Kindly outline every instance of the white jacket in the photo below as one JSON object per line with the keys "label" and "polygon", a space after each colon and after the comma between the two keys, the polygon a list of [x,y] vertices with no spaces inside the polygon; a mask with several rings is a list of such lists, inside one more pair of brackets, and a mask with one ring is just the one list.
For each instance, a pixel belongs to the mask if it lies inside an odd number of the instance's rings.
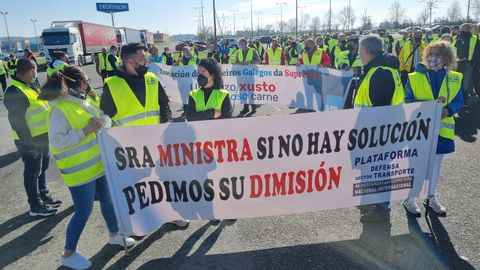
{"label": "white jacket", "polygon": [[[59,110],[53,107],[49,117],[49,144],[53,147],[57,149],[63,149],[78,144],[85,136],[82,129],[77,130],[72,128],[63,113]],[[49,103],[52,105],[62,99],[77,103],[86,111],[94,115],[99,114],[101,119],[103,119],[106,123],[106,127],[111,127],[112,123],[111,119],[100,110],[91,105],[88,101],[88,99],[84,100],[74,97],[70,95],[65,95],[67,96],[62,96]]]}

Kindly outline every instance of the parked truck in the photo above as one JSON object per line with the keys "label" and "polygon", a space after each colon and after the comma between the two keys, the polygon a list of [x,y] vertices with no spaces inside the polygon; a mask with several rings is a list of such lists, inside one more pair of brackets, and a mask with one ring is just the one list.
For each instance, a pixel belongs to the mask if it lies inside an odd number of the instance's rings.
{"label": "parked truck", "polygon": [[117,38],[117,42],[119,46],[131,43],[141,42],[141,34],[140,30],[125,27],[121,27],[116,29]]}
{"label": "parked truck", "polygon": [[42,39],[46,53],[47,61],[51,61],[51,55],[56,51],[63,51],[67,53],[69,58],[68,63],[73,64],[82,65],[92,63],[95,61],[95,55],[102,51],[103,46],[108,48],[113,45],[117,45],[116,30],[114,27],[96,24],[80,21],[53,21],[51,27],[42,31]]}
{"label": "parked truck", "polygon": [[147,30],[143,29],[145,30],[140,30],[141,42],[142,43],[146,45],[150,44],[154,44],[154,36],[153,32],[151,32]]}

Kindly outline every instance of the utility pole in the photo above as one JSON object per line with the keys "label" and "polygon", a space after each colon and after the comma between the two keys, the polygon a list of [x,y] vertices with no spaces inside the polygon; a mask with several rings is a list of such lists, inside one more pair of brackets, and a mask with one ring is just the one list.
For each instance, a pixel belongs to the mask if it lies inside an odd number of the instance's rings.
{"label": "utility pole", "polygon": [[213,16],[214,24],[213,29],[214,27],[214,47],[216,51],[217,48],[217,41],[216,24],[216,13],[215,0],[213,0]]}
{"label": "utility pole", "polygon": [[331,27],[332,11],[332,4],[331,0],[330,0],[329,13],[328,29],[329,32],[331,32]]}
{"label": "utility pole", "polygon": [[263,14],[260,12],[255,12],[255,13],[257,16],[257,35],[260,36],[260,14]]}
{"label": "utility pole", "polygon": [[300,32],[305,29],[303,13],[303,9],[307,7],[308,6],[301,6],[297,8],[300,9]]}
{"label": "utility pole", "polygon": [[295,21],[296,19],[295,31],[295,35],[297,38],[298,34],[298,0],[296,0],[296,7],[295,12],[296,10],[296,16]]}
{"label": "utility pole", "polygon": [[31,19],[31,21],[33,24],[35,36],[37,45],[37,52],[40,48],[40,46],[37,33],[36,28],[36,24],[35,24],[37,20],[38,19]]}
{"label": "utility pole", "polygon": [[236,37],[235,21],[235,13],[239,11],[235,9],[236,10],[228,10],[233,13],[233,36]]}
{"label": "utility pole", "polygon": [[250,15],[251,23],[251,37],[253,40],[253,31],[254,33],[253,26],[253,0],[251,0],[251,15],[250,13],[251,17]]}
{"label": "utility pole", "polygon": [[348,13],[348,18],[347,23],[348,21],[347,28],[349,30],[350,30],[351,18],[351,0],[349,0]]}
{"label": "utility pole", "polygon": [[467,18],[466,16],[467,22],[471,21],[469,20],[470,6],[470,2],[472,1],[468,0],[467,11]]}
{"label": "utility pole", "polygon": [[288,3],[284,2],[278,2],[280,3],[276,3],[276,5],[280,5],[280,28],[281,36],[283,36],[283,5]]}
{"label": "utility pole", "polygon": [[7,35],[8,45],[9,43],[9,48],[11,51],[10,45],[11,47],[11,42],[9,33],[8,26],[6,18],[6,15],[9,13],[7,12],[0,11],[0,14],[4,16],[4,20],[6,28]]}
{"label": "utility pole", "polygon": [[203,11],[205,7],[203,5],[203,0],[200,0],[201,4],[200,7],[194,7],[194,9],[198,9],[200,10],[201,24],[201,32],[203,36],[204,40],[206,40],[206,37],[204,23],[204,15]]}

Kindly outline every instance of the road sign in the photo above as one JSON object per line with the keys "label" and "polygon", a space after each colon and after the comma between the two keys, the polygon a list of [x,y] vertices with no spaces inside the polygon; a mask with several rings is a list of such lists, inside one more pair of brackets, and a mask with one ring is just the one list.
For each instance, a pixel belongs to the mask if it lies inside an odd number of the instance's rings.
{"label": "road sign", "polygon": [[111,13],[120,12],[129,11],[129,8],[128,3],[96,3],[96,5],[97,11],[107,13]]}

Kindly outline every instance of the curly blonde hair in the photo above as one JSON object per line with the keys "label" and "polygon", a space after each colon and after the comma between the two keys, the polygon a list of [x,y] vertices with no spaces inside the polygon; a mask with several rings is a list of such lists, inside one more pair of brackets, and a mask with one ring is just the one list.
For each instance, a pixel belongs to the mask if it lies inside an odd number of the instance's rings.
{"label": "curly blonde hair", "polygon": [[441,57],[447,69],[452,70],[456,68],[456,55],[450,42],[442,40],[441,41],[433,42],[429,44],[428,45],[425,49],[422,57],[422,61],[426,66],[428,63],[428,56],[430,53],[431,49],[436,49]]}

